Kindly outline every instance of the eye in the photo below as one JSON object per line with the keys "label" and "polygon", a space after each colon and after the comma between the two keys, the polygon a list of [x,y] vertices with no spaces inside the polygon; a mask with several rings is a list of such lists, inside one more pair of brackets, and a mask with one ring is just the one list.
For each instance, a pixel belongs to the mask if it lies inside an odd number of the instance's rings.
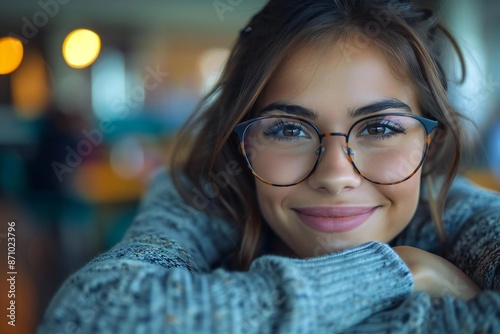
{"label": "eye", "polygon": [[281,131],[284,136],[299,136],[305,132],[301,130],[301,128],[293,124],[286,124],[285,126],[284,124],[281,130]]}
{"label": "eye", "polygon": [[358,132],[357,137],[365,137],[371,139],[385,139],[402,134],[406,134],[406,128],[395,122],[387,120],[370,120],[365,123],[361,127],[361,131]]}
{"label": "eye", "polygon": [[388,127],[382,126],[370,126],[366,128],[366,130],[367,134],[372,135],[379,135],[384,134],[390,131],[391,131]]}
{"label": "eye", "polygon": [[311,138],[309,131],[305,125],[300,122],[294,121],[289,121],[277,120],[273,125],[263,130],[263,132],[266,137],[270,137],[277,140],[298,140],[302,138]]}

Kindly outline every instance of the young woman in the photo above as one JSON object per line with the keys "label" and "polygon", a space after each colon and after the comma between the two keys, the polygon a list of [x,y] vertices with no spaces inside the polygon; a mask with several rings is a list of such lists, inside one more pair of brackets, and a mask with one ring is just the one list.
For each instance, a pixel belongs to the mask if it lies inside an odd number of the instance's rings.
{"label": "young woman", "polygon": [[[314,0],[271,0],[241,33],[217,86],[201,103],[196,116],[183,130],[173,169],[157,175],[137,217],[123,241],[72,276],[55,296],[38,331],[42,333],[69,332],[221,333],[322,332],[434,332],[439,333],[478,332],[493,333],[499,326],[500,195],[476,188],[462,178],[455,178],[461,150],[461,119],[447,99],[445,75],[441,69],[435,42],[448,34],[429,11],[413,9],[410,1]],[[180,160],[189,142],[188,156]]]}

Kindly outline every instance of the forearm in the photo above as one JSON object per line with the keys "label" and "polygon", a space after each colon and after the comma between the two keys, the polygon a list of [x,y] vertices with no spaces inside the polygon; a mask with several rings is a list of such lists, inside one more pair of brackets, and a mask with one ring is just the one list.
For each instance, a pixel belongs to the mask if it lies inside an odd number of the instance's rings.
{"label": "forearm", "polygon": [[[274,256],[266,256],[256,260],[248,272],[231,272],[219,269],[208,273],[200,273],[189,270],[175,252],[161,248],[161,254],[150,258],[151,247],[143,244],[128,245],[126,250],[115,249],[109,255],[101,256],[68,280],[56,296],[47,312],[39,332],[44,333],[63,331],[69,326],[72,331],[124,333],[142,331],[150,333],[165,332],[179,332],[258,333],[279,330],[284,332],[313,331],[339,332],[350,327],[377,312],[397,306],[409,295],[412,287],[411,274],[389,247],[383,244],[371,243],[347,251],[309,260],[298,260]],[[153,258],[168,258],[165,263],[154,263]]]}

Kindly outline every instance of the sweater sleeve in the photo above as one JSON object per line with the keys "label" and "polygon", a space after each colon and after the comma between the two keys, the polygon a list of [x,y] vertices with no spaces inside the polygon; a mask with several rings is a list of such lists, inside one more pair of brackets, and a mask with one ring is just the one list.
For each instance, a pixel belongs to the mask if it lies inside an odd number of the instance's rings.
{"label": "sweater sleeve", "polygon": [[500,325],[500,293],[489,290],[485,290],[476,297],[467,301],[455,299],[449,295],[439,298],[432,298],[424,292],[415,292],[401,304],[392,310],[386,310],[372,316],[346,330],[345,333],[420,333],[424,334],[459,333],[481,333],[496,334]]}
{"label": "sweater sleeve", "polygon": [[[497,333],[500,326],[500,194],[476,187],[465,179],[457,179],[450,192],[444,217],[444,221],[449,238],[449,251],[441,255],[458,267],[478,284],[484,290],[479,295],[468,301],[459,300],[448,295],[433,299],[426,293],[416,292],[402,304],[393,310],[382,312],[351,328],[348,332],[379,333],[398,333],[402,332],[423,333]],[[435,233],[430,224],[419,224],[419,217],[411,224],[414,224],[396,244],[408,244],[421,248],[436,249],[428,242],[433,239],[430,235]],[[446,282],[447,290],[459,294],[462,287],[456,282]],[[413,243],[410,237],[413,233]]]}
{"label": "sweater sleeve", "polygon": [[[220,242],[230,235],[226,229],[198,212],[185,212],[190,208],[166,203],[174,197],[162,197],[160,189],[153,186],[138,217],[122,242],[107,252],[102,254],[71,276],[58,291],[51,302],[38,329],[38,333],[164,333],[199,333],[203,332],[226,333],[295,332],[339,332],[382,310],[396,307],[410,295],[413,283],[409,270],[387,244],[373,242],[334,254],[312,259],[296,259],[267,255],[255,260],[247,272],[235,272],[209,266],[231,246]],[[159,204],[162,210],[156,212]]]}
{"label": "sweater sleeve", "polygon": [[132,225],[128,230],[124,238],[124,242],[134,242],[150,238],[154,239],[161,243],[161,240],[177,245],[179,250],[178,256],[187,266],[205,271],[236,249],[237,243],[237,228],[229,222],[193,208],[193,204],[204,194],[194,195],[191,199],[193,203],[187,203],[176,190],[166,170],[161,170],[151,179],[149,188],[142,201],[137,215]]}
{"label": "sweater sleeve", "polygon": [[450,248],[446,255],[447,259],[463,271],[483,289],[500,291],[500,194],[479,188],[465,180],[461,180],[454,186],[449,205],[450,209],[446,218],[450,239]]}

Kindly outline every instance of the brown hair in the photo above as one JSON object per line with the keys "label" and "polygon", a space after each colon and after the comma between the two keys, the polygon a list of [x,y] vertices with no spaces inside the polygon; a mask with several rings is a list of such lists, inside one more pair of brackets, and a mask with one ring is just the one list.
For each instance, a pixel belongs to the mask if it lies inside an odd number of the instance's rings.
{"label": "brown hair", "polygon": [[[411,1],[323,0],[271,0],[261,11],[252,18],[247,28],[243,30],[228,59],[220,79],[214,88],[200,103],[193,117],[180,131],[172,163],[172,173],[174,181],[181,194],[197,208],[205,209],[235,221],[241,237],[237,258],[237,267],[246,269],[258,253],[263,229],[262,219],[256,198],[254,179],[241,156],[233,130],[238,123],[248,118],[256,101],[276,69],[285,62],[294,49],[313,42],[335,42],[353,32],[366,41],[372,41],[383,48],[387,55],[395,60],[394,72],[402,74],[406,73],[415,83],[423,116],[439,121],[440,128],[433,138],[422,175],[429,179],[435,176],[443,176],[442,187],[435,201],[431,191],[429,204],[439,236],[444,240],[445,235],[441,219],[448,190],[457,172],[461,148],[461,132],[460,117],[448,100],[446,78],[439,61],[438,36],[445,36],[450,40],[461,58],[461,54],[453,38],[436,20],[431,11],[413,9]],[[193,200],[194,193],[207,195],[210,201],[200,203]],[[361,50],[364,45],[350,45],[352,53]],[[180,181],[184,174],[191,183],[189,187]],[[212,186],[207,194],[207,184]]]}

